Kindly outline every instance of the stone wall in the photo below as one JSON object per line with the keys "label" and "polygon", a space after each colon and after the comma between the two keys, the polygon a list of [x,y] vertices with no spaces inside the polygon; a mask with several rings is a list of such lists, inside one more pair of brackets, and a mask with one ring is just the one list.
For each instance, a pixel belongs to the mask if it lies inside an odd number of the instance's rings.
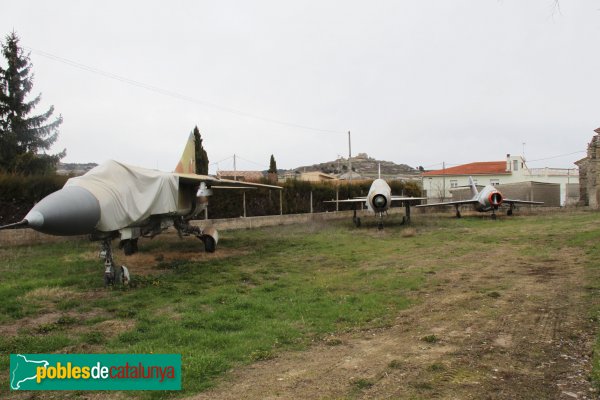
{"label": "stone wall", "polygon": [[591,208],[596,209],[600,207],[600,127],[593,131],[596,133],[588,145],[587,150],[587,157],[580,160],[575,163],[579,167],[580,199],[580,205],[588,206]]}
{"label": "stone wall", "polygon": [[[310,223],[314,221],[323,221],[341,219],[351,219],[353,211],[339,211],[335,212],[278,215],[241,218],[236,218],[192,221],[193,225],[200,226],[204,228],[212,226],[219,230],[251,229],[260,227],[284,225]],[[79,236],[65,237],[42,234],[31,229],[12,229],[0,231],[0,248],[13,246],[56,242],[74,240],[86,240],[88,236]],[[389,209],[389,214],[405,213],[403,207]],[[365,216],[374,218],[373,215],[364,210],[356,212],[361,218]]]}

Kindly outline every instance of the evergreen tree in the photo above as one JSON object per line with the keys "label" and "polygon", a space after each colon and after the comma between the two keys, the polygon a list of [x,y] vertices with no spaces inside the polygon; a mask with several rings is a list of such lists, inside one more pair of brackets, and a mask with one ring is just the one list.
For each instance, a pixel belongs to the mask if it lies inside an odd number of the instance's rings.
{"label": "evergreen tree", "polygon": [[201,138],[199,130],[196,125],[193,132],[194,136],[195,149],[196,163],[196,173],[202,175],[208,175],[208,168],[209,162],[208,158],[207,153],[203,147],[202,142],[202,138]]}
{"label": "evergreen tree", "polygon": [[277,173],[277,169],[276,162],[273,155],[271,155],[270,160],[269,166],[268,173]]}
{"label": "evergreen tree", "polygon": [[55,110],[52,105],[46,112],[36,115],[31,115],[41,98],[41,93],[29,102],[26,98],[33,87],[33,75],[29,57],[19,45],[19,39],[14,31],[5,37],[5,41],[2,45],[2,54],[6,60],[6,67],[0,66],[0,170],[29,174],[46,173],[55,171],[57,163],[65,156],[66,151],[51,155],[45,153],[52,145],[58,139],[58,128],[62,122],[62,116],[58,116],[49,122]]}

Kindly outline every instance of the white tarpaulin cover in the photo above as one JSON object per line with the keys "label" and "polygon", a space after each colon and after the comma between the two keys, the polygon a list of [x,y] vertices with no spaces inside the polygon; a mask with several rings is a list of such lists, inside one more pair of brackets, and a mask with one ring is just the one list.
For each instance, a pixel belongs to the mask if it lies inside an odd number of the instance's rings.
{"label": "white tarpaulin cover", "polygon": [[69,179],[65,186],[78,186],[88,190],[97,198],[100,204],[101,216],[96,228],[101,231],[110,231],[117,230],[142,221],[151,215],[173,213],[177,211],[178,188],[178,178],[172,173],[164,172],[131,166],[110,160],[94,168],[82,176]]}

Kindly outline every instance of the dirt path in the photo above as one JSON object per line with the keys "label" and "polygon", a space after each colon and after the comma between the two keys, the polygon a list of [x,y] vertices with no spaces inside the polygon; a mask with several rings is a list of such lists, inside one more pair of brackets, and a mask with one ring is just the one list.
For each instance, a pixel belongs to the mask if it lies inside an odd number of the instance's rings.
{"label": "dirt path", "polygon": [[467,267],[445,268],[434,274],[425,289],[416,295],[419,304],[398,315],[394,326],[389,328],[341,335],[314,345],[307,351],[285,353],[274,359],[254,364],[232,372],[216,389],[192,397],[198,399],[334,399],[342,398],[381,399],[598,399],[586,378],[590,371],[593,327],[586,312],[584,278],[583,255],[561,251],[559,258],[533,263],[527,257],[493,255],[483,264],[477,258],[482,254],[459,257]]}

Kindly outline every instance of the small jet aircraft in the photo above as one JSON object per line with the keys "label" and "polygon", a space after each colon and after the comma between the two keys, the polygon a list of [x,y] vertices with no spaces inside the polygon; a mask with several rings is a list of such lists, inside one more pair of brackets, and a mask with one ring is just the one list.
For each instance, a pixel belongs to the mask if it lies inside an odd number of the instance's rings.
{"label": "small jet aircraft", "polygon": [[190,224],[191,220],[205,210],[213,189],[243,189],[256,188],[283,189],[279,186],[220,179],[206,175],[196,175],[195,145],[193,133],[190,135],[181,159],[173,173],[135,167],[110,160],[92,169],[82,176],[69,179],[63,188],[45,197],[32,208],[22,221],[0,227],[0,229],[28,227],[44,233],[61,236],[78,235],[90,235],[90,240],[102,242],[100,256],[104,259],[105,275],[105,284],[124,283],[129,279],[129,271],[124,267],[115,267],[112,254],[112,239],[120,238],[119,247],[124,249],[125,256],[137,252],[138,238],[143,237],[151,238],[173,226],[181,237],[192,235],[203,241],[206,252],[214,252],[218,241],[218,232],[212,226],[204,230]]}
{"label": "small jet aircraft", "polygon": [[471,177],[469,177],[469,186],[471,190],[472,198],[467,200],[461,200],[427,204],[417,205],[417,207],[428,207],[448,205],[454,205],[456,209],[456,217],[459,218],[461,217],[459,206],[464,205],[473,205],[474,209],[479,212],[483,212],[492,211],[492,219],[496,219],[496,212],[503,203],[509,204],[509,208],[507,211],[507,216],[512,216],[515,204],[521,204],[540,205],[544,202],[521,200],[504,198],[502,194],[498,189],[491,185],[487,185],[479,192]]}
{"label": "small jet aircraft", "polygon": [[[383,217],[391,205],[392,201],[400,201],[405,203],[406,215],[403,219],[406,223],[410,222],[410,202],[424,200],[427,198],[423,197],[415,197],[393,196],[391,193],[391,189],[387,182],[380,178],[381,174],[379,169],[379,178],[374,180],[371,185],[368,193],[366,197],[358,197],[350,199],[325,201],[327,203],[364,203],[369,211],[375,213],[378,218],[378,230],[383,229]],[[355,208],[353,216],[353,223],[359,228],[361,224],[361,219],[357,217]]]}

